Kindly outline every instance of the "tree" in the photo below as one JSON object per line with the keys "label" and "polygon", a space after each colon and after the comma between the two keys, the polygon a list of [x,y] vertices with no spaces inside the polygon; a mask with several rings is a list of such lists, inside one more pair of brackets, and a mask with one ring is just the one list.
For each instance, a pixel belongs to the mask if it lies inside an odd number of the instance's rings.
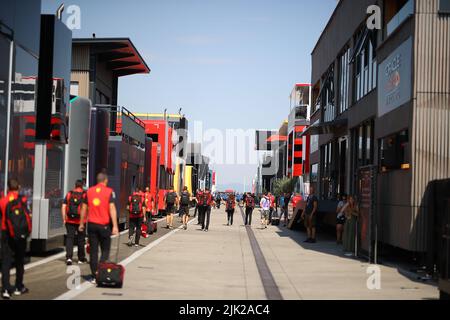
{"label": "tree", "polygon": [[274,195],[279,196],[285,193],[293,193],[295,189],[295,186],[297,182],[297,178],[285,178],[276,181],[275,180],[273,189],[274,191]]}

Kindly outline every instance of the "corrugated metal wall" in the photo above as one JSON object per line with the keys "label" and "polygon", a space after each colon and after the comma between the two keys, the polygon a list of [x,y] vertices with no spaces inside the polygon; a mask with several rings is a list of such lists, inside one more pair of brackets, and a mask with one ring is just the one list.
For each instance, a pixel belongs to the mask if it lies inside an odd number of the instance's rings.
{"label": "corrugated metal wall", "polygon": [[413,172],[412,187],[412,201],[413,207],[411,229],[411,247],[420,252],[426,248],[427,215],[431,214],[427,209],[427,204],[424,195],[429,182],[450,177],[450,27],[450,15],[438,15],[439,0],[416,0],[414,63],[415,74],[414,79],[414,106],[413,123],[411,135]]}
{"label": "corrugated metal wall", "polygon": [[79,83],[79,96],[89,98],[89,73],[90,51],[89,46],[85,45],[77,45],[72,47],[72,66],[71,81],[75,81]]}
{"label": "corrugated metal wall", "polygon": [[72,70],[77,71],[89,71],[90,51],[89,46],[87,45],[74,45],[72,49]]}

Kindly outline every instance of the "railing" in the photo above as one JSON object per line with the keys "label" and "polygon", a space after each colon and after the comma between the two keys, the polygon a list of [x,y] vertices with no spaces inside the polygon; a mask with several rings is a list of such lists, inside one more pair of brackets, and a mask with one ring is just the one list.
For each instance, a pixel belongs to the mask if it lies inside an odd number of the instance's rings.
{"label": "railing", "polygon": [[336,117],[336,106],[335,106],[332,104],[327,104],[324,111],[324,122],[329,122],[333,121]]}
{"label": "railing", "polygon": [[401,9],[390,21],[387,25],[387,36],[391,35],[400,25],[403,21],[404,21],[410,16],[414,14],[414,0],[409,0]]}

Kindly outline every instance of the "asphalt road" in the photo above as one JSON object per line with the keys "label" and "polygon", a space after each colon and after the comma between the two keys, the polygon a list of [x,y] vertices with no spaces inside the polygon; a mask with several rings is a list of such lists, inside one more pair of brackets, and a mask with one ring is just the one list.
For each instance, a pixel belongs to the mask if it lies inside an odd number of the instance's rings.
{"label": "asphalt road", "polygon": [[[65,262],[65,255],[64,252],[42,259],[33,258],[30,263],[39,264],[25,271],[25,277],[24,282],[26,286],[30,291],[29,293],[20,297],[13,297],[14,300],[52,300],[68,291],[67,283],[71,274],[67,273],[68,269]],[[125,233],[120,236],[120,247],[118,261],[122,261],[144,247],[164,236],[172,230],[165,229],[166,225],[165,220],[158,222],[158,232],[152,235],[148,239],[141,238],[140,244],[141,248],[132,247],[128,247],[128,233]],[[77,265],[77,254],[74,253],[74,267],[79,266],[81,271],[81,284],[86,281],[86,277],[90,274],[89,264],[81,265]],[[114,260],[117,251],[118,239],[116,238],[112,240],[110,260]],[[181,226],[180,220],[176,214],[174,221],[174,227],[177,228]],[[11,284],[14,284],[15,278],[13,274],[11,277]]]}

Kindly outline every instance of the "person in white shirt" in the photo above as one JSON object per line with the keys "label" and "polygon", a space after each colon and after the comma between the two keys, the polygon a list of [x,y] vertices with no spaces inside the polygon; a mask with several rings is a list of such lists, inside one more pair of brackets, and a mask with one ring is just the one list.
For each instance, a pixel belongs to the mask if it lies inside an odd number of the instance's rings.
{"label": "person in white shirt", "polygon": [[266,192],[262,198],[260,202],[260,205],[262,214],[261,219],[262,227],[265,229],[267,229],[268,221],[269,220],[270,208],[271,202]]}

